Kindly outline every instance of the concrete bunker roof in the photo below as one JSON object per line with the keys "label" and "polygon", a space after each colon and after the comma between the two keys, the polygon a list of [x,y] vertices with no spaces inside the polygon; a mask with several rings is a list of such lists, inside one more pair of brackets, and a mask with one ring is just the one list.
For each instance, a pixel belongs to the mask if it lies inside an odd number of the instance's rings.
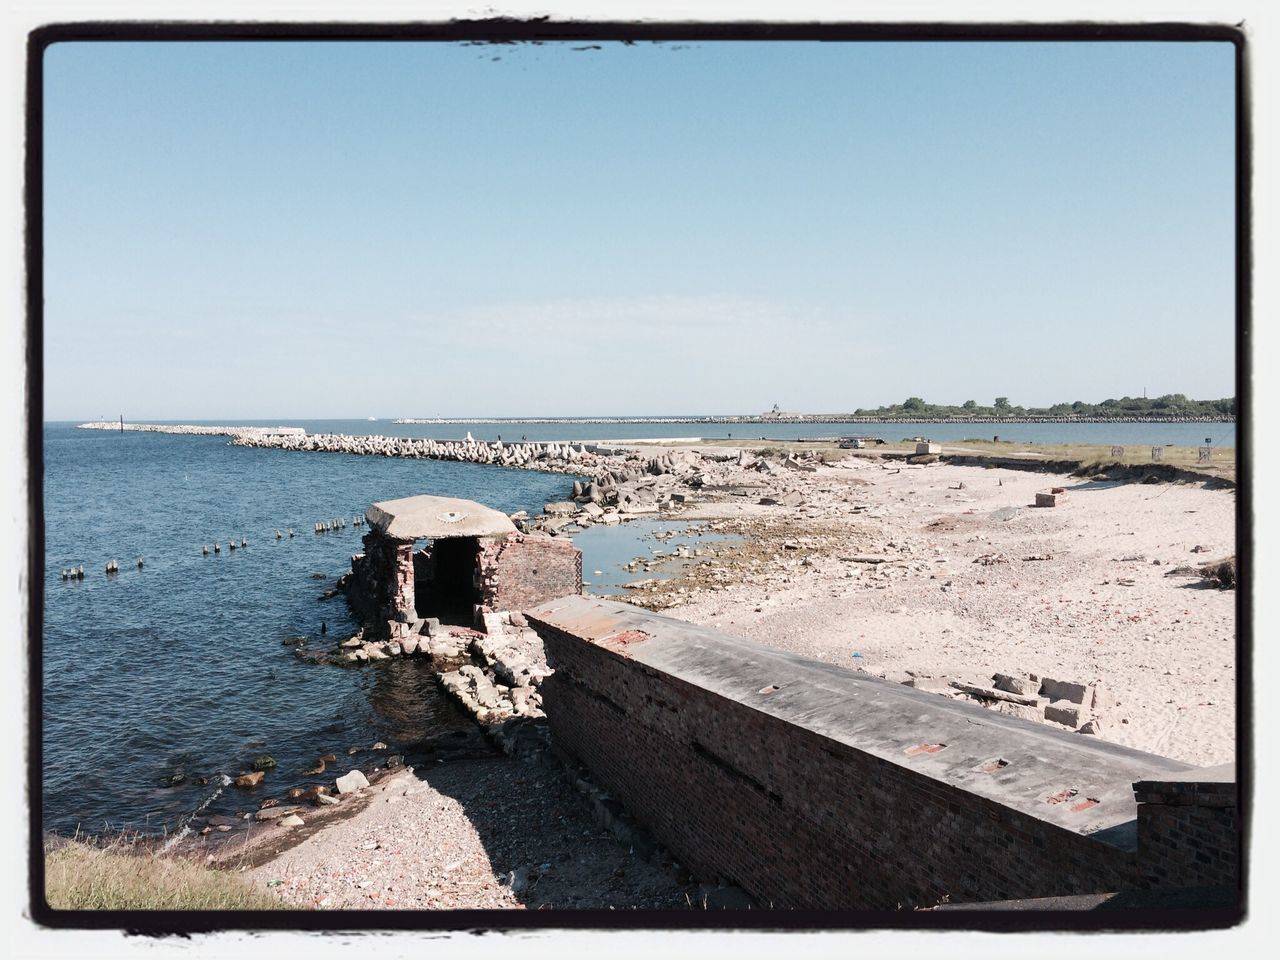
{"label": "concrete bunker roof", "polygon": [[373,503],[366,511],[366,518],[373,527],[392,539],[405,540],[503,536],[517,531],[509,516],[499,511],[469,500],[428,495],[418,495],[409,497]]}

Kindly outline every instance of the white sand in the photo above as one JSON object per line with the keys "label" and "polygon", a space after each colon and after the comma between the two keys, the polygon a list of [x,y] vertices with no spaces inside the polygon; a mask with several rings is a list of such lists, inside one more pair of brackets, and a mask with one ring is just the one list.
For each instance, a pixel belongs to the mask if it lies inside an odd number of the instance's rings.
{"label": "white sand", "polygon": [[[701,591],[668,613],[820,659],[900,679],[907,669],[987,682],[995,671],[1104,683],[1117,701],[1103,716],[1102,738],[1205,766],[1235,759],[1235,592],[1203,588],[1196,579],[1164,576],[1174,567],[1201,563],[1235,553],[1235,492],[1187,484],[1102,483],[1038,473],[937,464],[894,472],[873,460],[849,460],[815,473],[785,472],[770,480],[770,487],[800,490],[808,503],[800,511],[742,503],[707,504],[700,515],[802,517],[816,527],[840,530],[841,554],[889,554],[903,561],[876,565],[848,562],[824,550],[803,567],[804,550],[778,552],[768,572],[719,592]],[[1035,491],[1066,486],[1066,502],[1054,508],[1032,508]],[[1001,555],[1008,562],[974,563],[982,555]],[[1017,508],[1010,520],[991,516],[1003,507]],[[759,475],[734,469],[741,479]]]}

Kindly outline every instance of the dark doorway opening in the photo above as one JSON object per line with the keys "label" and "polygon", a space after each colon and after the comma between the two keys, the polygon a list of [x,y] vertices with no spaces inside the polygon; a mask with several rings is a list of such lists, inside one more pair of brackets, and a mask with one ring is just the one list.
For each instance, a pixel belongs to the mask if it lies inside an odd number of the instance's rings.
{"label": "dark doorway opening", "polygon": [[419,617],[437,617],[449,623],[470,624],[473,618],[473,605],[478,602],[476,575],[480,540],[474,537],[434,539],[429,548],[430,556],[415,584],[415,604]]}

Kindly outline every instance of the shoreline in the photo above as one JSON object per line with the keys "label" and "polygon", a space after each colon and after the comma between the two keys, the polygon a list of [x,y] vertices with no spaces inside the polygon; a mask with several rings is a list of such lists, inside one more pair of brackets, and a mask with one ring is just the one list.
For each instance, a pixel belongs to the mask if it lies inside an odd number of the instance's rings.
{"label": "shoreline", "polygon": [[[556,471],[607,478],[617,490],[617,503],[600,506],[586,488],[523,523],[560,536],[592,525],[658,518],[744,538],[683,562],[673,575],[614,597],[838,665],[962,697],[948,682],[988,683],[992,672],[1029,672],[1102,683],[1114,702],[1096,736],[1202,765],[1234,759],[1234,594],[1200,589],[1171,570],[1234,552],[1234,490],[1203,484],[1110,480],[929,460],[921,463],[852,454],[832,464],[810,455],[758,456],[739,448],[626,449],[620,442],[606,453],[577,452]],[[434,908],[672,904],[671,897],[696,899],[701,887],[661,859],[641,865],[616,839],[631,832],[606,830],[580,787],[561,792],[566,774],[539,749],[390,770],[332,808],[301,809],[301,826],[262,822],[245,855],[250,876],[291,903],[318,908]],[[500,783],[523,778],[588,827],[557,836],[552,846],[569,861],[523,857],[521,830],[534,832],[548,810],[517,790],[485,798],[467,782]],[[1053,481],[1068,489],[1066,502],[1050,511],[1027,506]],[[593,868],[575,878],[574,851],[588,849]],[[376,854],[402,840],[395,857]]]}
{"label": "shoreline", "polygon": [[787,416],[742,416],[594,418],[394,418],[391,423],[426,425],[480,424],[485,425],[515,423],[592,425],[631,424],[734,425],[805,424],[841,424],[878,425],[943,423],[947,424],[1124,423],[1236,423],[1236,416],[1169,417],[1136,415],[1116,416],[1036,416],[890,417],[815,414]]}

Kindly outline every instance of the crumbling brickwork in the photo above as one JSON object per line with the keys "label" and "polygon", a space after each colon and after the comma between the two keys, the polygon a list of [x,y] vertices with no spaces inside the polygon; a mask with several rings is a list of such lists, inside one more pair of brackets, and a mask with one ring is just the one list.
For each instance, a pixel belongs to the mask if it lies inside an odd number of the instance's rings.
{"label": "crumbling brickwork", "polygon": [[412,541],[400,541],[387,537],[377,530],[371,530],[362,539],[365,553],[353,556],[351,574],[344,587],[351,609],[358,619],[366,623],[383,622],[390,619],[405,620],[414,618],[414,566]]}
{"label": "crumbling brickwork", "polygon": [[558,597],[582,593],[582,554],[568,538],[523,534],[511,534],[504,538],[482,541],[478,561],[481,604],[493,610],[520,611]]}
{"label": "crumbling brickwork", "polygon": [[[872,754],[635,661],[615,636],[609,649],[559,631],[534,617],[530,619],[542,637],[553,673],[540,688],[555,744],[589,768],[595,778],[702,880],[736,883],[765,907],[823,909],[887,909],[1116,891],[1151,885],[1139,860],[1133,830],[1105,839],[1074,831]],[[1200,819],[1190,819],[1185,829],[1205,845],[1226,844],[1217,820],[1210,831]]]}
{"label": "crumbling brickwork", "polygon": [[[569,539],[538,535],[512,534],[505,537],[464,538],[476,552],[473,561],[464,550],[450,550],[446,557],[443,547],[461,540],[438,540],[431,546],[415,551],[413,542],[392,539],[373,529],[363,539],[365,554],[353,556],[352,573],[344,585],[353,613],[365,624],[383,624],[388,620],[408,621],[451,602],[478,602],[490,610],[519,611],[555,598],[582,592],[582,554]],[[458,563],[466,563],[466,570],[454,569]],[[449,573],[449,582],[443,583],[445,571]]]}

